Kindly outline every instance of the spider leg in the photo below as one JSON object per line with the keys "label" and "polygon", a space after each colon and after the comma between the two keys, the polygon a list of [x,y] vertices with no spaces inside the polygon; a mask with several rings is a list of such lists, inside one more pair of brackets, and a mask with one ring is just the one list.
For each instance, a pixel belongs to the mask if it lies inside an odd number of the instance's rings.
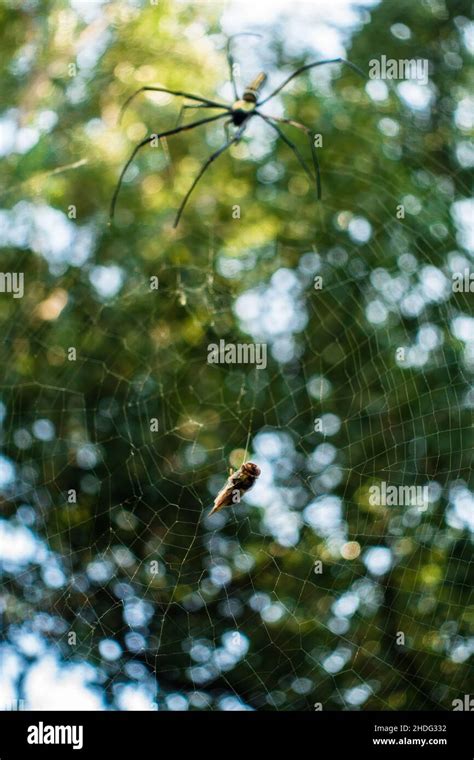
{"label": "spider leg", "polygon": [[343,63],[351,68],[363,77],[366,78],[366,76],[360,68],[351,62],[343,58],[339,57],[340,58],[329,59],[308,64],[305,65],[299,68],[294,72],[268,96],[256,104],[257,106],[261,106],[276,95],[278,93],[294,78],[306,71],[317,66],[334,63]]}
{"label": "spider leg", "polygon": [[125,173],[140,149],[151,142],[152,140],[170,136],[219,119],[223,118],[227,115],[224,113],[188,124],[157,134],[153,134],[146,138],[136,145],[125,165],[122,170],[112,198],[109,216],[111,222],[114,217],[116,203]]}
{"label": "spider leg", "polygon": [[[315,178],[308,167],[306,162],[297,147],[272,120],[277,120],[276,117],[272,117],[264,115],[258,112],[254,112],[259,116],[275,130],[279,136],[293,151],[304,170],[312,182],[315,180]],[[318,201],[321,197],[321,185],[320,180],[319,165],[316,158],[315,170],[317,195]],[[308,133],[309,138],[312,146],[312,143],[310,131],[304,128]]]}
{"label": "spider leg", "polygon": [[136,91],[126,100],[121,109],[119,119],[119,123],[121,122],[124,112],[134,98],[142,92],[151,91],[161,92],[177,96],[183,97],[211,106],[222,108],[229,110],[229,106],[225,104],[220,103],[185,92],[181,91],[169,90],[171,89],[155,86],[145,86],[140,88]]}
{"label": "spider leg", "polygon": [[181,107],[175,127],[181,126],[181,122],[184,115],[184,111],[187,109],[199,109],[203,108],[206,109],[217,108],[217,106],[212,106],[204,103],[202,104],[185,104]]}
{"label": "spider leg", "polygon": [[[271,116],[265,116],[270,120],[284,123],[297,128],[303,131],[307,134],[309,140],[313,164],[316,180],[317,196],[318,200],[321,200],[322,194],[321,181],[321,177],[319,161],[314,144],[314,136],[309,128],[299,122],[290,119]],[[259,113],[262,117],[264,115]],[[276,127],[273,123],[272,126]]]}
{"label": "spider leg", "polygon": [[234,38],[242,36],[247,36],[262,37],[262,35],[257,33],[247,32],[242,32],[230,36],[227,41],[226,48],[226,52],[229,69],[230,76],[230,80],[232,84],[236,101],[239,97],[237,87],[234,76],[233,65],[234,67],[234,61],[231,50],[231,43]]}
{"label": "spider leg", "polygon": [[187,202],[191,194],[199,181],[207,169],[211,164],[214,161],[226,150],[233,144],[239,141],[243,133],[245,125],[242,125],[233,138],[227,140],[224,145],[209,156],[202,166],[182,201],[179,208],[174,222],[173,227],[176,228],[179,222]]}

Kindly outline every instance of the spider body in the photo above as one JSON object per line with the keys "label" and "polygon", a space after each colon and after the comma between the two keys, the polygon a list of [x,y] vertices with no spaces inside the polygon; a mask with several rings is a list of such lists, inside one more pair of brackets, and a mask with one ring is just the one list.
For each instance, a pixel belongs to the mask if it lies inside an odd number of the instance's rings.
{"label": "spider body", "polygon": [[254,114],[256,107],[256,102],[248,101],[243,99],[239,99],[232,104],[230,117],[233,125],[236,126],[241,126],[244,122],[248,120],[251,115]]}
{"label": "spider body", "polygon": [[[342,58],[319,61],[302,66],[294,72],[269,95],[259,100],[260,92],[267,80],[267,75],[260,71],[239,97],[234,75],[234,65],[230,44],[233,38],[239,36],[260,36],[253,33],[242,33],[229,38],[227,45],[227,58],[235,99],[231,105],[222,103],[189,93],[161,87],[149,86],[142,87],[130,96],[122,108],[122,113],[132,100],[140,93],[146,91],[164,92],[172,95],[184,97],[193,103],[183,105],[178,120],[178,124],[185,109],[193,108],[219,110],[219,114],[183,125],[174,128],[158,134],[154,133],[143,140],[136,146],[122,170],[112,198],[110,210],[110,220],[114,218],[115,206],[124,176],[129,166],[140,149],[151,142],[227,117],[226,127],[226,142],[217,150],[212,153],[204,163],[182,201],[175,218],[174,227],[178,225],[181,215],[190,196],[200,179],[211,163],[232,145],[240,141],[251,117],[257,116],[265,121],[277,134],[293,152],[307,175],[316,186],[317,199],[321,199],[321,184],[319,164],[315,149],[313,133],[307,126],[291,119],[274,116],[260,112],[260,107],[280,92],[293,78],[314,67],[331,63],[342,63],[352,68],[365,78],[364,74],[357,66]],[[303,131],[309,140],[313,166],[313,172],[309,168],[306,161],[295,144],[291,141],[278,125],[280,123],[289,125]],[[231,124],[236,130],[233,136],[229,136],[228,130]]]}
{"label": "spider body", "polygon": [[259,92],[262,88],[267,80],[267,76],[264,72],[260,72],[255,78],[250,85],[245,88],[243,95],[243,100],[247,102],[256,104]]}
{"label": "spider body", "polygon": [[250,84],[245,89],[241,99],[237,99],[231,106],[231,121],[234,126],[241,126],[256,111],[258,93],[265,83],[267,75],[261,71]]}

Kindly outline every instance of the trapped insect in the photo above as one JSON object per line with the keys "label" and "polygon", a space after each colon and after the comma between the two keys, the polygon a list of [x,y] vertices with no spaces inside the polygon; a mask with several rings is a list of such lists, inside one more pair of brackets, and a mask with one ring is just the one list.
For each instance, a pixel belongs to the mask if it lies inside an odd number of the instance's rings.
{"label": "trapped insect", "polygon": [[[158,134],[154,133],[142,140],[134,149],[122,170],[112,198],[110,210],[110,220],[113,220],[117,200],[125,173],[140,149],[150,143],[211,122],[226,118],[225,127],[227,139],[223,145],[209,156],[202,166],[183,199],[177,213],[173,226],[176,228],[190,195],[209,166],[225,151],[232,145],[239,142],[251,118],[257,117],[265,121],[277,134],[293,152],[310,180],[315,183],[318,201],[321,197],[321,181],[319,164],[314,144],[314,135],[308,127],[294,120],[262,113],[259,109],[276,95],[293,79],[311,68],[332,63],[342,63],[350,67],[365,78],[364,74],[360,68],[343,58],[328,59],[307,64],[300,67],[288,77],[272,92],[258,101],[259,93],[266,83],[267,75],[261,71],[244,90],[240,98],[234,76],[234,62],[231,50],[231,43],[234,38],[240,36],[261,36],[250,31],[230,36],[227,42],[226,50],[231,82],[236,100],[230,105],[212,100],[193,94],[157,86],[145,86],[140,88],[129,97],[122,107],[122,114],[134,98],[142,92],[151,91],[167,93],[171,95],[183,97],[196,102],[182,106],[176,127]],[[290,140],[278,125],[280,123],[294,127],[305,132],[309,140],[313,166],[312,172],[296,145]],[[220,110],[224,112],[184,125],[179,125],[185,109],[191,108]],[[228,136],[228,129],[231,124],[235,129],[233,136]]]}
{"label": "trapped insect", "polygon": [[251,462],[245,462],[235,473],[231,474],[224,486],[219,492],[215,498],[214,505],[209,515],[211,515],[226,506],[239,502],[242,495],[252,488],[261,472],[260,468],[255,464]]}

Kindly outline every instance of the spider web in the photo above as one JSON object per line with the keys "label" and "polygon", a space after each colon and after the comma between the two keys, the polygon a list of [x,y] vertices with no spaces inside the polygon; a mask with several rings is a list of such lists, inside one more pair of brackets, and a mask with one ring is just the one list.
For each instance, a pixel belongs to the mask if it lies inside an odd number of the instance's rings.
{"label": "spider web", "polygon": [[[134,676],[151,707],[229,709],[286,705],[288,691],[296,705],[313,706],[321,689],[331,692],[330,705],[351,710],[376,697],[378,708],[412,707],[377,695],[377,680],[364,677],[364,664],[374,659],[396,696],[411,677],[374,647],[374,639],[387,635],[377,613],[391,615],[383,596],[393,565],[402,576],[427,572],[422,547],[430,533],[429,516],[439,508],[443,491],[447,496],[441,541],[467,578],[470,554],[452,555],[457,530],[471,526],[471,501],[460,463],[461,406],[467,402],[465,378],[453,385],[460,405],[454,409],[444,387],[431,389],[426,367],[429,356],[449,367],[450,359],[439,330],[420,319],[417,344],[409,350],[418,375],[426,379],[426,391],[407,420],[402,411],[407,395],[407,367],[396,373],[389,366],[379,378],[386,393],[397,399],[390,428],[383,425],[387,410],[376,403],[362,412],[351,400],[363,394],[366,376],[379,371],[379,351],[394,346],[389,327],[366,320],[363,359],[355,375],[344,374],[334,403],[334,389],[315,348],[295,372],[293,356],[313,340],[310,325],[324,321],[313,285],[315,275],[323,273],[326,297],[338,303],[332,335],[335,345],[360,304],[348,290],[352,279],[342,247],[325,253],[303,252],[295,269],[280,266],[277,246],[256,253],[275,269],[269,280],[241,294],[232,306],[227,290],[216,284],[216,268],[234,277],[237,264],[245,270],[247,259],[214,253],[211,242],[207,268],[189,267],[185,283],[181,269],[165,273],[170,284],[160,289],[159,302],[150,295],[148,329],[155,329],[157,341],[170,339],[159,332],[176,304],[193,320],[201,308],[212,310],[216,323],[233,308],[250,340],[266,340],[274,357],[268,369],[216,366],[208,389],[200,378],[210,371],[204,359],[168,340],[165,359],[176,374],[173,395],[160,380],[160,371],[147,355],[128,346],[120,335],[111,336],[136,363],[134,380],[116,373],[108,360],[80,359],[96,378],[97,403],[87,404],[82,393],[71,389],[68,364],[58,367],[55,388],[36,383],[2,388],[6,412],[5,441],[27,452],[36,437],[42,452],[21,466],[25,496],[35,495],[36,504],[18,508],[19,524],[35,525],[55,552],[40,549],[43,582],[52,589],[50,614],[61,619],[72,604],[81,629],[81,654],[99,670],[104,661],[121,663],[126,643],[130,662],[112,678],[112,688],[121,706],[134,702],[123,682],[124,672]],[[431,485],[429,510],[422,512],[415,506],[393,508],[383,532],[367,505],[367,483],[381,477],[379,451],[374,451],[371,428],[383,435],[386,480]],[[240,504],[209,518],[207,512],[230,467],[243,462],[245,447],[263,471],[259,482]],[[422,640],[435,629],[440,615],[433,597],[421,588],[406,596],[398,615],[405,619],[410,650],[423,658]],[[81,471],[80,492],[94,503],[91,515],[72,504],[62,508],[68,516],[51,520],[51,497],[65,468],[64,449],[72,450]],[[456,634],[454,622],[464,614],[456,592],[469,589],[468,582],[445,583],[444,644],[453,663],[466,660],[472,643]],[[411,444],[442,449],[442,439],[450,441],[450,466],[435,479],[413,459],[408,465],[400,453],[408,425]],[[248,619],[254,619],[266,644],[285,665],[279,688],[267,689],[267,674],[255,665]],[[429,671],[411,685],[422,702],[427,699],[444,708],[459,694]],[[400,313],[400,307],[382,276],[378,296],[367,295],[367,314]],[[142,285],[111,300],[90,320],[99,331],[105,309],[129,310],[126,303],[144,297]],[[424,289],[426,301],[436,297],[447,325],[464,336],[462,323],[454,321],[447,305],[448,291],[429,284]],[[84,546],[71,548],[71,529],[82,521],[91,556],[85,572],[75,575],[74,566],[84,563]],[[190,362],[197,382],[186,391],[194,401],[191,414],[181,401],[180,368]],[[401,309],[408,311],[416,280],[411,257],[404,258],[407,286]],[[189,687],[169,691],[175,673],[169,662],[190,659],[181,676]],[[405,563],[403,551],[394,551],[397,539],[415,542],[419,559]],[[350,582],[334,591],[327,579],[351,562]],[[209,430],[218,423],[231,434],[223,443],[208,445]],[[76,648],[67,646],[68,628],[56,638],[64,658],[77,661]],[[118,472],[128,485],[124,501],[115,502],[111,493]],[[34,578],[29,567],[15,574],[28,599]],[[36,420],[25,427],[22,397],[32,397]],[[241,695],[250,676],[260,687],[247,702]],[[166,683],[158,692],[145,674],[144,665]],[[356,615],[373,630],[364,638],[352,621]],[[276,383],[286,391],[278,401],[264,391]],[[100,458],[105,442],[116,453],[112,461]],[[111,606],[93,606],[96,594],[105,593]],[[294,552],[299,556],[296,573],[283,557]],[[365,430],[356,441],[347,441],[354,424]],[[66,435],[72,413],[81,433]],[[314,418],[322,419],[326,432],[313,432]],[[230,676],[236,667],[245,671],[240,682]],[[118,615],[124,620],[118,629],[107,622]],[[150,435],[149,423],[157,417],[159,431]],[[156,622],[151,636],[143,633],[152,618]],[[170,460],[169,439],[179,441]],[[17,499],[23,493],[18,481],[12,488]],[[352,234],[366,234],[361,221]],[[46,614],[33,625],[47,627]],[[221,389],[231,387],[231,404]],[[304,666],[293,657],[299,647]],[[320,632],[313,642],[307,628]],[[363,244],[377,251],[377,240]],[[424,410],[425,401],[437,414]]]}

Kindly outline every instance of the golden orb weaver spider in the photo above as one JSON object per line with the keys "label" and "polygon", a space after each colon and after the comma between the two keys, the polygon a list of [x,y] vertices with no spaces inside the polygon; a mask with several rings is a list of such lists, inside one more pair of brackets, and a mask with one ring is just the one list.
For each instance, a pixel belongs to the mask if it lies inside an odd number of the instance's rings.
{"label": "golden orb weaver spider", "polygon": [[[308,127],[294,120],[270,115],[262,113],[259,108],[273,98],[293,79],[311,68],[332,63],[343,63],[365,78],[363,71],[356,65],[341,57],[314,62],[301,66],[289,76],[272,92],[262,99],[258,101],[259,94],[267,79],[267,75],[263,72],[259,73],[239,97],[234,74],[234,62],[231,50],[231,43],[234,38],[240,36],[262,36],[252,32],[243,32],[230,36],[227,41],[226,51],[231,81],[235,97],[234,102],[229,105],[189,93],[156,86],[143,86],[131,95],[122,106],[120,120],[125,110],[136,96],[147,91],[161,92],[195,101],[195,103],[182,106],[176,127],[160,133],[154,133],[137,144],[123,168],[120,175],[111,201],[110,212],[110,223],[114,218],[116,203],[126,171],[141,148],[148,144],[193,128],[228,117],[225,127],[232,125],[236,127],[234,135],[227,138],[226,142],[209,156],[202,166],[183,199],[178,210],[173,226],[176,228],[191,194],[208,167],[225,151],[240,140],[251,118],[257,116],[270,125],[293,152],[307,175],[316,186],[317,199],[321,200],[321,175],[312,132]],[[277,125],[280,123],[295,127],[305,132],[309,140],[313,166],[314,175],[297,147]],[[188,108],[215,109],[225,112],[184,125],[180,125],[182,113]]]}

